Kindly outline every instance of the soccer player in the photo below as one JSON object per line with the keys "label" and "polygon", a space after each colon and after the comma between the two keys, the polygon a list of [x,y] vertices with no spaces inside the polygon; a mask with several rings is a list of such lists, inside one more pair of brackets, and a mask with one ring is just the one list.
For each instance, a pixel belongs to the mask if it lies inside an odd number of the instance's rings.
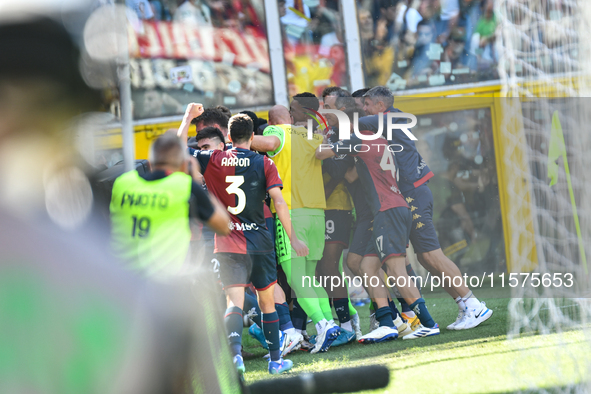
{"label": "soccer player", "polygon": [[[278,260],[286,275],[288,282],[294,291],[302,308],[315,324],[318,333],[315,346],[310,352],[314,353],[327,351],[334,340],[338,337],[340,329],[333,320],[331,307],[325,290],[317,282],[314,286],[317,262],[322,258],[325,231],[324,210],[326,206],[322,176],[321,162],[315,158],[315,150],[322,142],[322,136],[315,134],[311,140],[307,140],[307,130],[301,127],[292,126],[290,113],[284,106],[276,105],[269,112],[269,125],[265,130],[263,136],[254,136],[252,148],[261,152],[266,152],[276,165],[284,185],[282,193],[289,209],[297,236],[309,247],[309,254],[305,257],[297,255],[288,244],[284,227],[277,223],[277,236],[276,240]],[[303,282],[304,278],[309,278],[307,287]],[[297,166],[292,169],[292,163]],[[272,210],[277,209],[272,205]]]}
{"label": "soccer player", "polygon": [[[376,277],[379,285],[367,287],[377,304],[376,317],[380,325],[377,329],[358,339],[363,343],[374,343],[398,338],[398,332],[394,325],[392,312],[388,303],[388,295],[381,277],[381,268],[384,264],[394,276],[401,294],[412,308],[416,310],[423,327],[419,330],[405,336],[404,339],[411,339],[440,334],[439,327],[433,320],[417,288],[412,284],[406,269],[405,258],[412,218],[410,210],[397,186],[395,160],[388,143],[384,138],[372,139],[371,144],[365,144],[363,140],[355,135],[351,135],[350,139],[331,144],[323,144],[316,149],[316,157],[323,160],[338,155],[352,155],[356,157],[355,164],[374,218],[372,236],[373,243],[369,245],[361,264],[361,270],[371,278]],[[361,131],[362,134],[374,137],[374,133],[369,131]]]}
{"label": "soccer player", "polygon": [[[363,274],[360,269],[362,259],[366,254],[367,245],[371,242],[371,238],[373,226],[373,217],[362,185],[358,178],[354,157],[346,155],[323,160],[323,168],[337,179],[347,179],[345,183],[355,206],[357,222],[354,229],[353,240],[347,255],[347,263],[352,272],[356,275],[362,276]],[[325,97],[325,107],[342,111],[351,119],[357,108],[357,103],[346,91],[334,92]],[[394,302],[389,299],[388,301],[399,336],[404,336],[413,332],[412,328],[404,321],[403,316],[398,310]],[[375,318],[376,304],[372,302],[373,312],[370,316],[370,332],[378,327],[379,323]],[[337,142],[336,134],[329,131],[327,141],[333,143]],[[407,271],[412,268],[407,264]],[[329,124],[332,120],[327,116]],[[356,336],[361,339],[362,334]],[[372,249],[367,253],[373,253]],[[382,276],[386,275],[381,271]]]}
{"label": "soccer player", "polygon": [[201,114],[196,117],[192,119],[191,123],[195,125],[197,134],[199,134],[201,130],[207,127],[216,127],[221,130],[225,138],[227,139],[228,131],[228,122],[229,118],[226,113],[221,110],[217,108],[206,108]]}
{"label": "soccer player", "polygon": [[195,137],[195,150],[225,150],[225,139],[223,134],[219,128],[210,126],[200,130],[198,134]]}
{"label": "soccer player", "polygon": [[[443,274],[453,277],[461,277],[461,270],[442,252],[432,220],[433,208],[433,196],[427,184],[428,180],[434,175],[417,150],[414,142],[403,133],[395,130],[392,134],[392,143],[402,145],[402,150],[396,154],[396,160],[398,164],[400,189],[412,211],[412,224],[410,238],[419,261],[432,275],[439,276]],[[453,330],[469,329],[477,326],[492,316],[493,312],[475,297],[470,289],[462,283],[459,287],[452,284],[444,287],[448,293],[457,303],[459,310],[457,320],[446,328]],[[379,131],[379,114],[382,113],[385,128],[388,112],[402,112],[393,107],[394,99],[391,91],[387,87],[379,86],[368,91],[364,96],[365,104],[364,109],[368,116],[359,119],[359,130]]]}
{"label": "soccer player", "polygon": [[[326,229],[323,257],[318,265],[318,275],[325,277],[337,277],[342,278],[342,269],[340,262],[343,250],[349,246],[352,224],[352,206],[350,196],[345,185],[344,174],[336,174],[335,170],[338,165],[338,158],[332,158],[323,161],[323,174],[325,193],[327,199],[326,204],[325,217]],[[341,325],[341,334],[332,346],[336,346],[353,341],[357,335],[361,337],[358,314],[350,301],[345,281],[328,294],[333,298],[333,304]],[[338,109],[336,103],[341,98],[351,97],[349,93],[339,87],[328,87],[323,92],[324,109]],[[338,119],[333,114],[325,114],[329,127],[325,136],[331,143],[338,142]],[[324,283],[325,289],[329,292],[326,280]]]}
{"label": "soccer player", "polygon": [[314,94],[308,92],[304,92],[295,95],[291,103],[290,110],[291,115],[295,125],[307,127],[308,118],[314,120],[312,113],[309,110],[317,111],[319,109],[320,105],[319,101]]}
{"label": "soccer player", "polygon": [[288,209],[281,193],[282,182],[273,161],[249,149],[254,135],[252,120],[246,115],[240,114],[231,118],[229,125],[229,135],[233,145],[232,149],[224,151],[198,151],[194,153],[200,165],[209,191],[220,199],[231,214],[230,235],[222,237],[216,235],[215,244],[215,253],[220,265],[220,275],[227,298],[227,306],[225,322],[234,362],[239,372],[244,373],[244,365],[241,354],[241,336],[243,323],[244,287],[252,282],[257,291],[259,304],[262,311],[262,328],[270,350],[269,373],[274,374],[286,372],[292,368],[292,361],[281,359],[279,320],[274,301],[274,288],[277,281],[277,276],[273,241],[265,222],[263,206],[264,195],[268,192],[276,208],[277,215],[284,227],[291,243],[298,256],[308,255],[308,249],[292,230]]}
{"label": "soccer player", "polygon": [[136,171],[130,171],[120,176],[114,183],[110,207],[112,228],[112,247],[115,254],[131,266],[151,276],[160,277],[179,274],[184,266],[188,256],[191,233],[189,226],[189,217],[196,217],[205,222],[215,231],[221,234],[228,234],[228,215],[215,199],[210,199],[206,192],[187,174],[189,158],[180,139],[171,133],[165,133],[152,143],[149,160],[153,171],[142,176]]}

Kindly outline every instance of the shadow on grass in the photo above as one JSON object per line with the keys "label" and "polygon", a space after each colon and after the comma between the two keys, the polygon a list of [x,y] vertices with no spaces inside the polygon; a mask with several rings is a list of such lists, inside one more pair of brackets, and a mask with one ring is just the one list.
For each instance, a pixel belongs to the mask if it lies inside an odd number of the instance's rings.
{"label": "shadow on grass", "polygon": [[509,393],[530,394],[542,393],[553,394],[572,394],[587,393],[591,390],[591,385],[587,382],[585,382],[572,385],[555,386],[542,388],[528,389],[521,390],[517,391],[498,391],[488,393],[490,394],[511,394]]}
{"label": "shadow on grass", "polygon": [[[425,348],[437,347],[441,350],[471,346],[477,343],[486,343],[505,340],[507,331],[506,311],[507,299],[488,299],[491,308],[496,309],[492,318],[475,329],[459,331],[450,331],[445,328],[448,323],[445,319],[451,319],[458,312],[454,302],[441,305],[441,300],[428,298],[426,303],[430,306],[437,302],[440,306],[435,308],[433,315],[436,321],[445,322],[442,326],[440,335],[413,340],[404,340],[400,339],[379,344],[362,345],[356,342],[344,346],[331,348],[327,353],[312,355],[302,351],[297,352],[288,356],[295,364],[302,363],[312,363],[316,361],[326,361],[331,362],[343,360],[353,361],[366,359],[384,355],[392,355],[409,349],[413,352],[420,353]],[[244,349],[260,357],[264,356],[267,352],[254,340],[246,334],[243,338]],[[265,364],[259,364],[257,360],[249,360],[247,364],[247,370],[253,371],[265,369]],[[368,307],[358,309],[360,314],[363,328],[368,326]]]}

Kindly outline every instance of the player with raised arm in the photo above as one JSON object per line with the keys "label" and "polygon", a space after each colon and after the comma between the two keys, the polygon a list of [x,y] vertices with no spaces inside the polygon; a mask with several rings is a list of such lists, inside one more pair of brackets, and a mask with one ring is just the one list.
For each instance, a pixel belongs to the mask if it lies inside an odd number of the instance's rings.
{"label": "player with raised arm", "polygon": [[[392,135],[392,143],[400,145],[403,149],[395,154],[398,165],[400,190],[412,211],[412,222],[410,238],[419,261],[432,275],[438,276],[444,275],[454,277],[461,277],[461,270],[442,252],[432,219],[433,213],[433,196],[427,184],[430,178],[435,176],[417,150],[414,141],[400,131],[394,131]],[[482,323],[492,316],[493,311],[475,297],[470,289],[462,282],[458,287],[451,283],[443,288],[457,303],[459,310],[457,320],[446,328],[454,330],[470,329]],[[393,107],[394,99],[391,91],[387,87],[380,86],[370,89],[364,96],[365,104],[364,110],[369,116],[359,118],[359,130],[379,131],[380,113],[383,114],[383,125],[387,123],[387,112],[402,112]]]}
{"label": "player with raised arm", "polygon": [[[325,233],[324,210],[326,206],[322,175],[321,162],[315,158],[315,150],[322,142],[322,136],[315,134],[311,140],[307,139],[307,130],[302,127],[292,126],[290,113],[284,106],[276,105],[269,112],[269,125],[261,136],[254,136],[252,148],[261,152],[266,152],[275,163],[284,184],[282,192],[291,214],[294,227],[298,237],[308,245],[310,253],[307,257],[298,256],[288,244],[283,226],[277,223],[277,236],[276,240],[278,260],[286,275],[287,280],[297,296],[298,303],[315,324],[317,332],[316,343],[310,352],[314,353],[327,351],[340,332],[340,328],[334,323],[331,308],[326,291],[315,279],[316,265],[322,257]],[[304,279],[308,279],[308,284],[304,285]],[[297,169],[291,167],[297,163]],[[272,205],[272,211],[276,208]]]}
{"label": "player with raised arm", "polygon": [[269,373],[274,374],[285,372],[292,368],[292,361],[281,359],[279,320],[275,307],[274,292],[277,276],[274,249],[271,235],[266,226],[263,207],[263,200],[268,192],[276,208],[278,218],[285,227],[292,246],[299,256],[308,255],[308,248],[303,242],[299,241],[292,229],[288,208],[281,193],[282,182],[273,161],[250,150],[253,134],[252,120],[246,115],[240,114],[230,118],[229,127],[233,148],[225,151],[196,151],[195,156],[199,163],[209,191],[220,199],[231,215],[230,235],[222,237],[216,235],[215,244],[215,253],[220,265],[220,274],[227,300],[225,323],[235,364],[239,372],[244,372],[244,365],[241,354],[242,310],[244,303],[244,288],[251,282],[257,290],[259,304],[262,311],[262,328],[270,350]]}
{"label": "player with raised arm", "polygon": [[[360,338],[358,342],[367,343],[380,342],[397,338],[398,332],[394,325],[392,312],[388,303],[388,294],[381,277],[381,267],[385,265],[396,280],[400,292],[406,301],[417,314],[423,327],[404,337],[405,340],[440,334],[439,328],[432,318],[418,290],[411,280],[406,269],[405,258],[412,220],[410,209],[401,194],[396,181],[396,164],[388,143],[384,138],[372,139],[371,144],[365,144],[363,140],[356,135],[351,135],[349,139],[319,146],[316,151],[316,157],[322,160],[339,155],[355,155],[355,165],[366,194],[374,218],[372,235],[373,243],[369,244],[361,265],[361,270],[371,278],[377,278],[378,286],[368,286],[371,295],[377,305],[376,318],[380,324],[378,328]],[[361,131],[361,134],[375,137],[373,132]]]}

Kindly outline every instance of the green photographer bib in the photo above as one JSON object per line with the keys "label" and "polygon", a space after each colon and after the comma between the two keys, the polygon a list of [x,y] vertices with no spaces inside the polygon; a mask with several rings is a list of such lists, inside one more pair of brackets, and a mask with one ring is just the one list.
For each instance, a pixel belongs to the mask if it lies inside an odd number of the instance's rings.
{"label": "green photographer bib", "polygon": [[120,175],[114,183],[110,207],[112,234],[112,247],[115,254],[135,269],[141,270],[149,274],[164,272],[174,274],[181,268],[187,257],[191,236],[189,224],[189,203],[192,181],[189,175],[177,171],[161,179],[148,181],[139,176],[136,170]]}

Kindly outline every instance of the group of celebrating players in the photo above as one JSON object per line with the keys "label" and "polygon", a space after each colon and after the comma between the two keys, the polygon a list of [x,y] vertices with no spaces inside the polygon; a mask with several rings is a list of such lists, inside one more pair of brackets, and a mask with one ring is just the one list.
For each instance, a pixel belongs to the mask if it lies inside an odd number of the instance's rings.
{"label": "group of celebrating players", "polygon": [[[440,329],[429,313],[416,282],[411,279],[415,274],[405,255],[411,241],[419,263],[434,276],[462,276],[457,266],[442,253],[432,221],[433,197],[427,183],[434,175],[417,150],[414,143],[406,134],[395,130],[390,140],[376,135],[399,110],[394,108],[392,91],[380,86],[351,93],[337,87],[326,88],[320,100],[308,92],[293,96],[289,109],[278,104],[268,111],[268,124],[261,125],[256,115],[246,112],[229,117],[221,107],[204,109],[201,104],[190,103],[177,133],[165,133],[155,141],[150,150],[151,173],[142,175],[133,170],[115,180],[111,204],[113,248],[118,255],[150,275],[161,276],[182,270],[190,259],[213,263],[222,287],[211,290],[225,293],[227,309],[223,318],[235,367],[243,375],[242,334],[245,314],[255,322],[248,330],[268,351],[270,374],[288,372],[294,364],[284,356],[300,348],[313,354],[355,341],[366,344],[396,339],[416,339],[440,334]],[[315,278],[342,276],[341,256],[347,248],[346,265],[354,275],[378,279],[364,284],[372,300],[369,333],[362,334],[359,316],[349,298],[346,283],[329,289]],[[474,328],[494,313],[465,286],[448,283],[444,290],[458,303],[458,317],[447,329],[458,330]],[[308,132],[309,119],[317,120],[319,108],[341,110],[358,130],[340,130],[337,116],[330,114],[320,121],[311,136]],[[190,218],[197,218],[205,224],[196,243],[192,245]],[[310,318],[318,334],[309,337],[305,328]],[[386,276],[395,278],[398,286],[390,293]],[[192,123],[198,128],[196,137],[187,138]],[[333,320],[333,306],[340,324]],[[394,153],[390,145],[399,147]]]}

